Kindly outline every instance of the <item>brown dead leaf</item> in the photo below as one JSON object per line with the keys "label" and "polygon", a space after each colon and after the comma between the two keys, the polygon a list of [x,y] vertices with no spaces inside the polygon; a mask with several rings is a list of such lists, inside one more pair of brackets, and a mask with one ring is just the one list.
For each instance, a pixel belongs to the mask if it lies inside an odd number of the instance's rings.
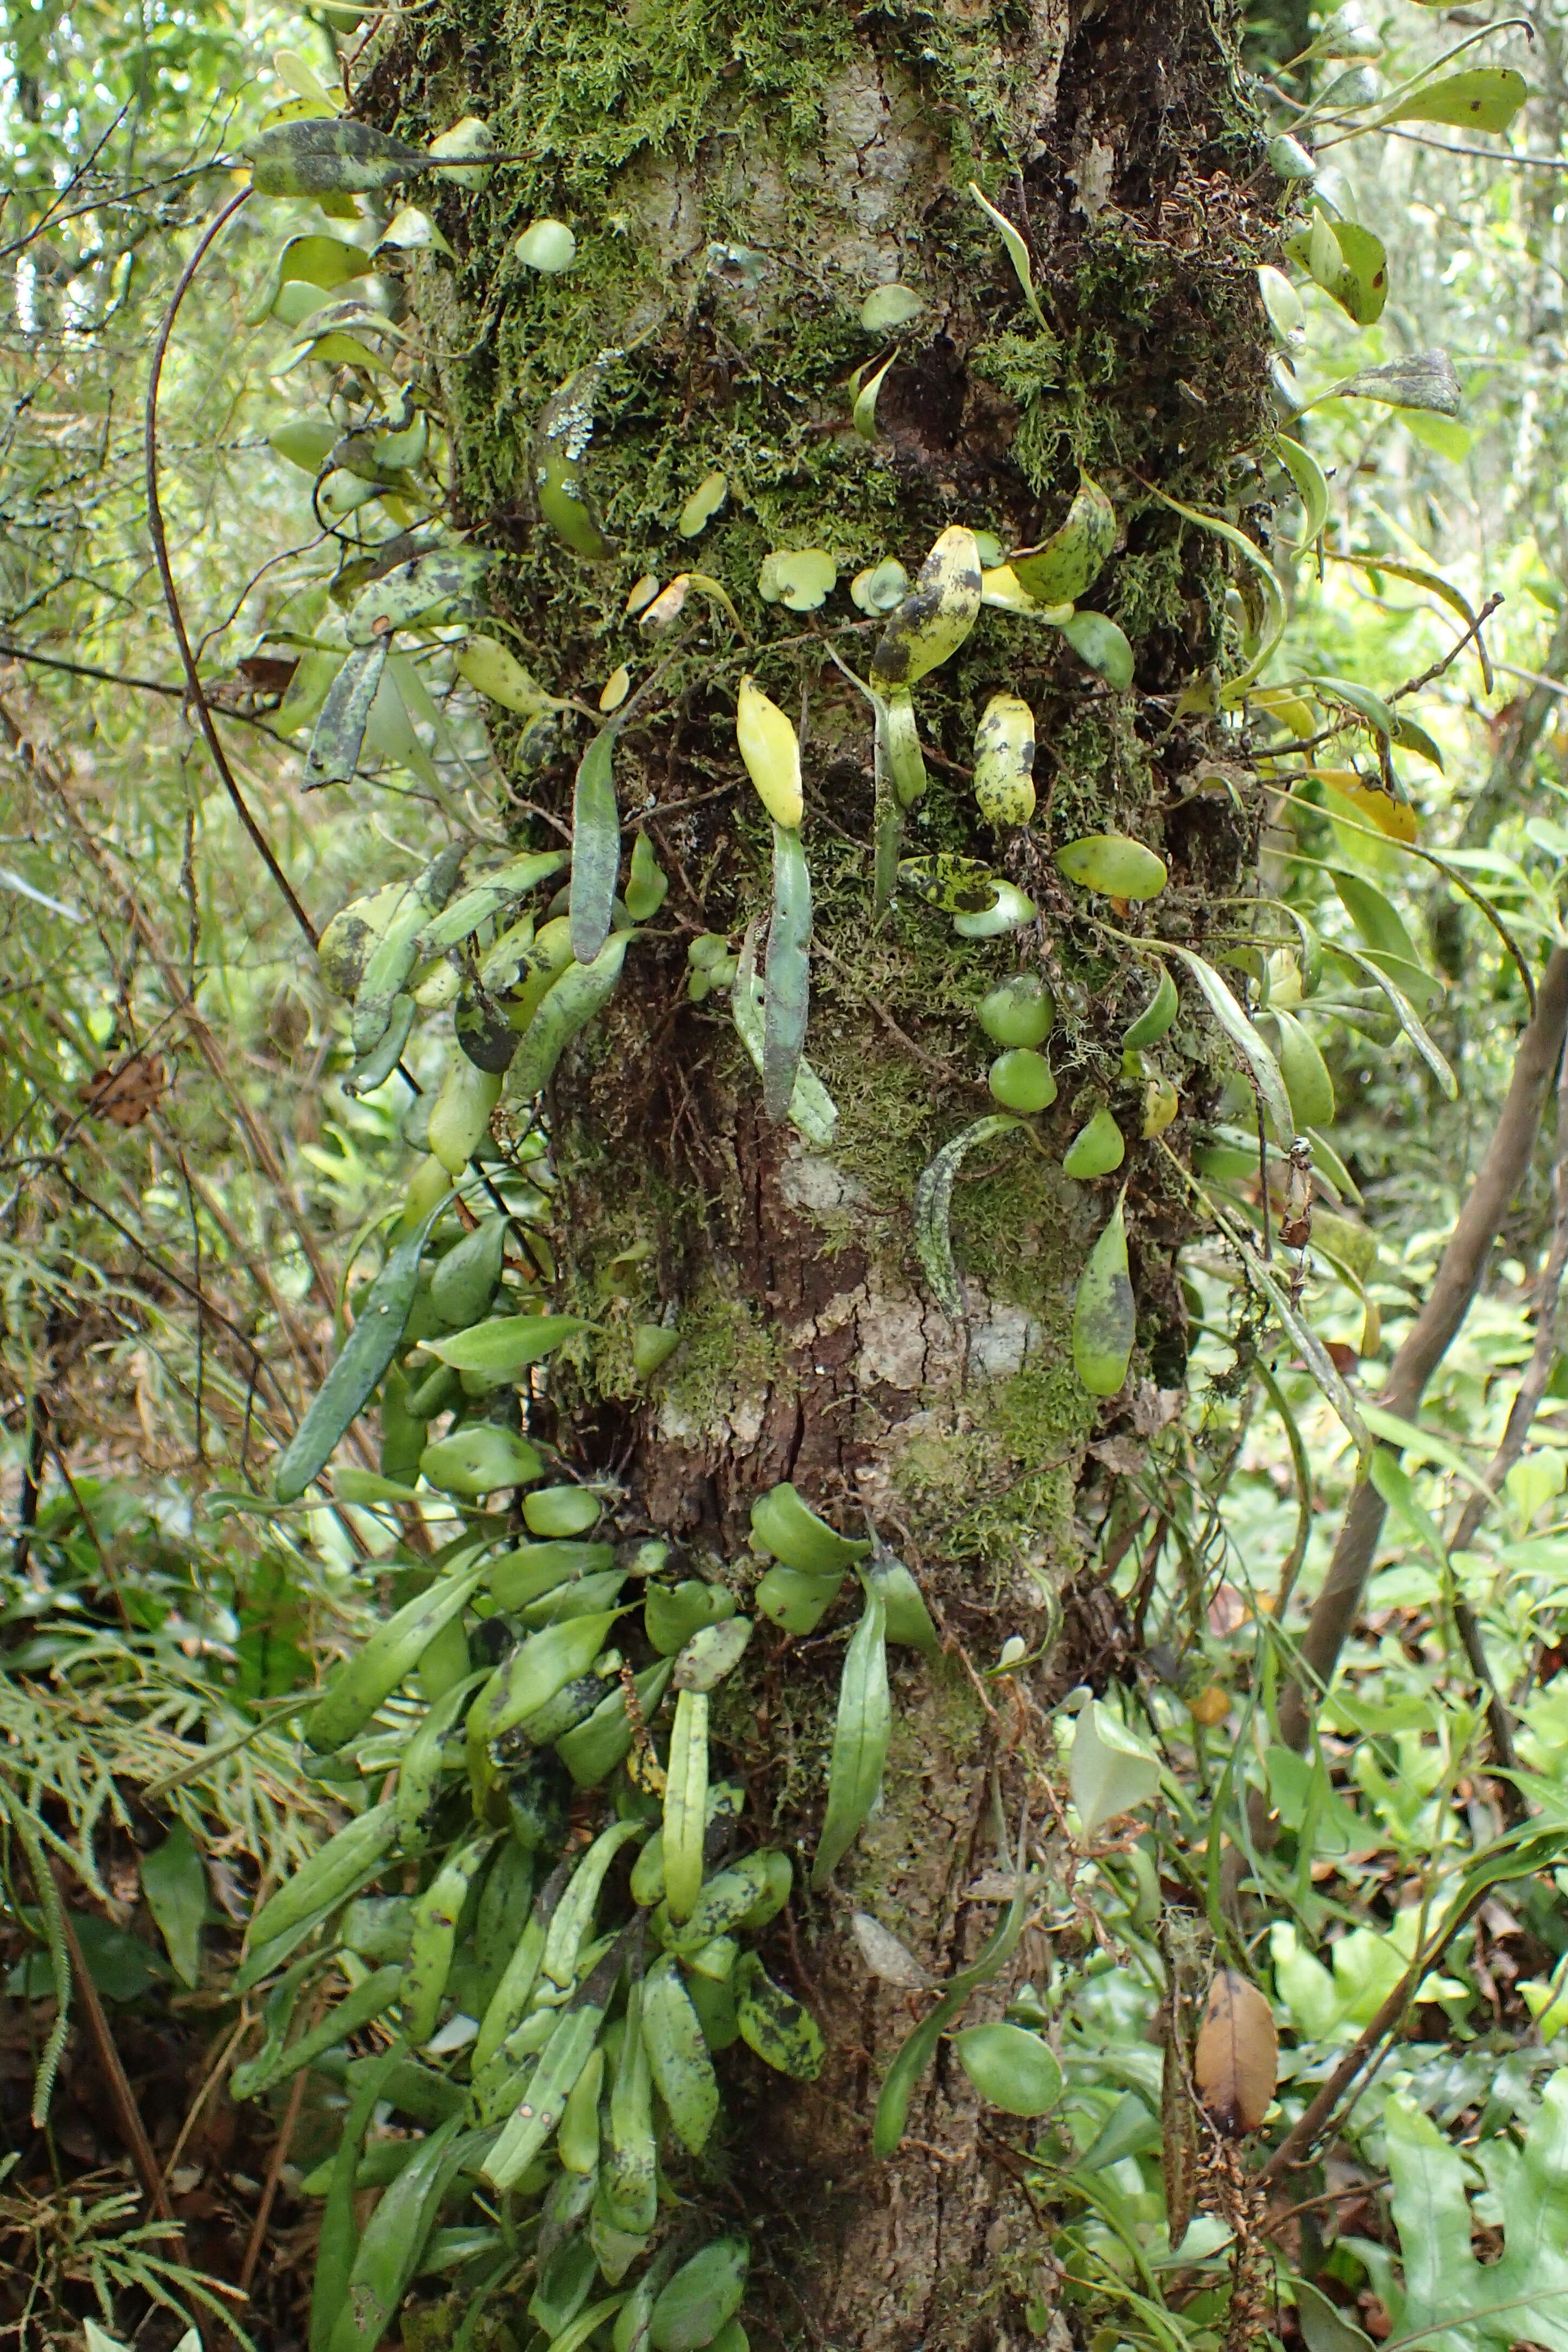
{"label": "brown dead leaf", "polygon": [[1217,1587],[1208,1606],[1207,1620],[1209,1630],[1216,1638],[1224,1638],[1249,1622],[1253,1614],[1251,1603],[1239,1589],[1227,1581]]}
{"label": "brown dead leaf", "polygon": [[156,1055],[136,1055],[114,1068],[100,1068],[77,1090],[89,1115],[106,1118],[124,1128],[133,1128],[156,1108],[170,1082],[167,1066]]}
{"label": "brown dead leaf", "polygon": [[1152,1382],[1145,1381],[1139,1383],[1133,1395],[1132,1416],[1134,1429],[1139,1435],[1148,1437],[1157,1434],[1180,1415],[1186,1403],[1186,1391],[1179,1389],[1159,1389]]}
{"label": "brown dead leaf", "polygon": [[1199,2098],[1213,2125],[1226,2137],[1238,2137],[1260,2127],[1274,2096],[1278,2062],[1277,2029],[1269,2003],[1258,1988],[1235,1969],[1222,1969],[1214,1976],[1195,2050],[1193,2073]]}
{"label": "brown dead leaf", "polygon": [[253,655],[241,659],[236,666],[238,672],[250,687],[262,693],[280,695],[286,691],[297,667],[297,658],[261,655]]}

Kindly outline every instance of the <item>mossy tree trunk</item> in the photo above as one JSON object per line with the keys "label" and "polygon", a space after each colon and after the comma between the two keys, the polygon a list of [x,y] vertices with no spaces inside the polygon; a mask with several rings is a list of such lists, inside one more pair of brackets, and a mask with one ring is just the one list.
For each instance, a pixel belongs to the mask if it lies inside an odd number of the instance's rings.
{"label": "mossy tree trunk", "polygon": [[[403,21],[374,63],[362,110],[412,137],[479,112],[508,151],[536,159],[437,207],[459,266],[419,265],[415,299],[441,360],[459,514],[506,557],[491,590],[540,681],[592,707],[617,665],[658,681],[617,742],[622,824],[644,826],[672,886],[603,1019],[563,1065],[548,1107],[561,1173],[562,1298],[608,1330],[555,1398],[560,1436],[586,1470],[622,1481],[624,1528],[661,1532],[743,1591],[751,1499],[783,1477],[852,1533],[868,1505],[976,1666],[1066,1621],[1047,1662],[983,1699],[961,1660],[895,1665],[896,1727],[882,1811],[838,1873],[844,1896],[795,1904],[773,1963],[822,2015],[833,2055],[815,2088],[732,2065],[729,2209],[774,2216],[758,2248],[789,2280],[773,2315],[781,2335],[839,2346],[980,2344],[1013,2331],[1044,2247],[1006,2173],[988,2162],[957,2070],[935,2070],[893,2165],[872,2163],[868,2126],[879,2078],[910,2021],[909,1995],[871,1980],[844,1929],[852,1895],[941,1974],[989,1930],[998,1807],[1016,1822],[1029,1772],[1054,1764],[1050,1701],[1121,1664],[1130,1638],[1091,1556],[1115,1475],[1089,1443],[1148,1433],[1185,1361],[1176,1257],[1188,1212],[1164,1149],[1139,1139],[1143,1086],[1124,1076],[1120,1034],[1151,993],[1151,973],[1101,926],[1202,944],[1255,869],[1259,812],[1240,794],[1194,789],[1224,744],[1180,695],[1224,656],[1227,572],[1221,542],[1180,523],[1145,486],[1235,511],[1267,419],[1267,348],[1252,270],[1271,253],[1275,189],[1241,96],[1225,0],[466,0]],[[908,896],[873,919],[870,711],[829,651],[864,676],[878,633],[843,593],[850,574],[895,556],[911,572],[953,521],[1026,547],[1058,525],[1083,471],[1112,496],[1121,536],[1088,602],[1117,619],[1137,655],[1134,690],[1114,693],[1040,623],[992,612],[916,695],[932,778],[905,846],[982,857],[1033,894],[1040,921],[1006,940],[968,946]],[[830,1150],[769,1123],[722,995],[688,1001],[688,942],[766,918],[771,835],[734,752],[734,695],[743,669],[805,724],[805,839],[816,904],[808,1055],[837,1105]],[[912,1244],[913,1185],[935,1150],[990,1107],[978,995],[1017,967],[1042,970],[1055,994],[1057,1102],[1036,1127],[977,1151],[957,1187],[952,1227],[966,1314],[952,1321],[925,1287]],[[717,1720],[762,1821],[810,1853],[845,1625],[800,1645],[763,1630]],[[1078,1383],[1068,1341],[1076,1276],[1124,1181],[1140,1334],[1127,1388],[1103,1409]],[[583,484],[616,552],[585,562],[536,520],[531,431],[555,387],[605,352]],[[998,836],[980,823],[968,775],[978,711],[1003,688],[1034,706],[1040,746],[1034,824]],[[1103,829],[1136,834],[1168,860],[1171,886],[1151,907],[1113,911],[1058,877],[1052,850]],[[560,836],[586,726],[541,751],[538,730],[497,736],[519,839]],[[922,298],[883,382],[873,446],[852,431],[847,378],[889,351],[859,324],[866,294],[896,280]],[[625,612],[633,582],[696,567],[723,583],[750,638],[694,596],[680,628],[651,646]],[[1183,1094],[1173,1148],[1213,1093],[1214,1037],[1187,1001],[1154,1061]],[[763,556],[809,547],[836,559],[839,591],[805,615],[758,599]],[[1131,1140],[1114,1178],[1075,1184],[1058,1162],[1077,1127],[1108,1103]],[[541,277],[512,255],[518,232],[547,215],[575,230],[576,268]],[[965,189],[973,177],[1026,236],[1045,322],[1032,318],[1001,239]],[[648,1389],[633,1375],[628,1331],[672,1310],[683,1344]],[[719,471],[729,498],[695,541],[676,528],[689,494]]]}

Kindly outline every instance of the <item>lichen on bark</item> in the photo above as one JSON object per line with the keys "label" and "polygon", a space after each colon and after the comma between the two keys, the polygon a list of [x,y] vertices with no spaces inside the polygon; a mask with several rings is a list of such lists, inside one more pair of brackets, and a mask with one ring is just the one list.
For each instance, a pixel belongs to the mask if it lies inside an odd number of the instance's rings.
{"label": "lichen on bark", "polygon": [[[491,593],[536,677],[590,706],[619,663],[660,686],[616,746],[622,815],[645,826],[672,886],[603,1019],[561,1067],[549,1105],[561,1184],[555,1241],[564,1298],[611,1328],[556,1384],[561,1433],[584,1470],[621,1481],[624,1519],[706,1549],[744,1591],[750,1500],[784,1475],[849,1528],[865,1503],[909,1553],[953,1638],[988,1658],[1001,1632],[1047,1627],[1047,1588],[1065,1593],[1067,1633],[1032,1679],[1028,1736],[1012,1739],[956,1665],[900,1669],[900,1728],[880,1820],[842,1873],[941,1969],[983,1937],[991,1915],[965,1893],[988,1852],[994,1787],[1011,1809],[1053,1756],[1040,1714],[1080,1672],[1101,1681],[1117,1654],[1113,1603],[1086,1579],[1074,1490],[1097,1417],[1068,1356],[1071,1286],[1115,1192],[1063,1176],[1059,1154],[1089,1109],[1109,1101],[1132,1139],[1123,1179],[1141,1316],[1132,1381],[1098,1422],[1102,1436],[1131,1414],[1153,1361],[1168,1389],[1185,1329],[1174,1262],[1189,1217],[1163,1151],[1137,1139],[1141,1090],[1123,1076],[1120,1039],[1150,982],[1050,863],[1056,845],[1090,829],[1134,833],[1168,860],[1169,889],[1117,928],[1201,945],[1256,868],[1260,808],[1188,790],[1216,747],[1207,717],[1177,710],[1182,688],[1226,657],[1226,554],[1151,494],[1234,509],[1243,456],[1268,430],[1266,336],[1252,271],[1274,248],[1269,181],[1237,83],[1232,13],[1218,0],[886,0],[879,6],[722,0],[443,0],[378,36],[363,110],[411,139],[477,111],[513,155],[484,191],[435,200],[457,264],[421,257],[409,278],[446,404],[457,512],[499,554]],[[822,2341],[943,2351],[1022,2328],[990,2247],[1005,2177],[912,2153],[878,2168],[866,2147],[874,2085],[908,2014],[864,1972],[825,1907],[796,1916],[780,1967],[821,2004],[834,2055],[816,2092],[736,2074],[735,2193],[780,2221],[769,2248]],[[843,593],[851,573],[894,555],[910,571],[952,521],[1026,547],[1058,525],[1084,472],[1116,503],[1119,547],[1086,601],[1119,621],[1136,652],[1136,690],[1115,695],[1039,624],[987,612],[963,649],[916,692],[931,781],[907,845],[985,858],[1036,897],[1041,921],[1006,942],[966,944],[914,902],[872,915],[870,714],[828,650],[864,674],[876,635]],[[770,1126],[721,998],[686,1002],[687,942],[766,915],[768,834],[733,750],[734,693],[742,668],[805,724],[805,825],[817,911],[809,1053],[839,1107],[830,1150]],[[913,1183],[937,1147],[989,1107],[978,996],[1016,967],[1039,968],[1056,993],[1058,1102],[1036,1123],[1040,1148],[981,1154],[956,1191],[952,1232],[969,1312],[954,1326],[924,1289],[911,1239]],[[761,1642],[726,1723],[763,1827],[806,1836],[838,1655],[835,1643],[788,1654]],[[533,426],[554,389],[605,352],[584,478],[616,553],[586,563],[540,525],[531,488]],[[978,712],[1004,686],[1031,702],[1041,746],[1034,825],[999,839],[980,824],[968,776]],[[495,727],[518,840],[560,838],[584,730],[528,767],[504,719]],[[633,581],[697,565],[728,589],[750,642],[706,605],[689,634],[649,646],[625,609]],[[924,304],[896,341],[869,446],[851,427],[848,378],[889,352],[858,321],[867,293],[898,280]],[[814,546],[834,556],[840,587],[820,612],[795,615],[756,595],[763,556]],[[1215,1094],[1216,1044],[1190,1004],[1160,1055],[1184,1096],[1173,1149]],[[515,257],[517,232],[547,215],[574,227],[578,267],[547,278]],[[630,1374],[629,1328],[673,1311],[686,1342],[647,1390]],[[1037,325],[971,178],[1026,236],[1045,324]],[[916,2132],[956,2147],[969,2110],[939,2071]],[[727,501],[695,540],[677,530],[685,499],[710,472],[726,476]]]}

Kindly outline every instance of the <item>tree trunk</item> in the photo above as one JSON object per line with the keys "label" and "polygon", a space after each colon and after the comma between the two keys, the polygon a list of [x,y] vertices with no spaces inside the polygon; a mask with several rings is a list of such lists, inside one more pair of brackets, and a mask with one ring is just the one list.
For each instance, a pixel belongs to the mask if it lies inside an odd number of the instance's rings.
{"label": "tree trunk", "polygon": [[[1047,1711],[1068,1686],[1116,1673],[1131,1638],[1089,1559],[1115,1475],[1089,1441],[1149,1433],[1185,1361],[1175,1260],[1188,1210],[1163,1144],[1140,1140],[1144,1080],[1125,1077],[1120,1035],[1150,997],[1152,973],[1106,929],[1200,944],[1254,872],[1261,812],[1254,790],[1202,788],[1226,739],[1181,690],[1221,660],[1228,570],[1222,542],[1181,522],[1145,486],[1235,512],[1235,462],[1269,429],[1266,338],[1252,272],[1272,251],[1275,189],[1237,86],[1231,10],[1213,0],[946,0],[938,7],[535,0],[512,12],[434,8],[385,37],[361,110],[411,138],[481,113],[512,155],[484,193],[431,198],[459,262],[416,264],[414,298],[440,361],[461,517],[503,555],[489,591],[541,683],[593,709],[620,663],[645,687],[615,751],[623,827],[643,826],[672,887],[631,951],[610,1008],[562,1064],[547,1107],[559,1171],[561,1304],[596,1318],[605,1334],[554,1395],[562,1444],[625,1486],[624,1527],[672,1537],[743,1594],[752,1497],[783,1478],[852,1534],[867,1508],[917,1572],[951,1639],[942,1664],[895,1664],[895,1733],[881,1811],[839,1870],[840,1897],[795,1900],[771,1961],[818,2011],[831,2054],[816,2086],[784,2083],[735,2053],[727,2199],[753,2219],[757,2263],[787,2282],[773,2324],[837,2347],[990,2344],[1053,2306],[1043,2244],[1006,2172],[988,2160],[957,2069],[930,2074],[896,2161],[873,2163],[868,2129],[879,2080],[911,2018],[909,1994],[870,1979],[845,1928],[852,1893],[941,1977],[994,1924],[999,1828],[1056,1755]],[[1086,602],[1115,617],[1136,652],[1135,690],[1113,692],[1039,621],[991,611],[915,697],[931,780],[903,846],[980,858],[1032,893],[1041,919],[1007,940],[968,944],[906,891],[874,917],[871,711],[829,652],[864,677],[880,629],[847,601],[848,576],[896,556],[911,572],[952,522],[1028,547],[1059,524],[1082,470],[1115,501],[1118,551]],[[801,721],[816,924],[807,1054],[837,1107],[830,1148],[769,1121],[722,993],[689,1002],[688,942],[767,919],[771,831],[734,751],[734,695],[743,670]],[[816,1639],[792,1644],[765,1624],[714,1719],[763,1827],[811,1853],[848,1601]],[[1055,994],[1057,1099],[1035,1128],[984,1144],[960,1174],[951,1223],[965,1313],[950,1319],[921,1277],[910,1204],[921,1168],[990,1103],[977,998],[1016,968],[1040,969]],[[1076,1278],[1124,1182],[1140,1324],[1128,1386],[1102,1409],[1074,1373],[1069,1332]],[[582,486],[616,552],[584,561],[536,518],[531,428],[557,386],[603,352]],[[1033,705],[1039,744],[1034,824],[997,835],[980,821],[968,775],[978,713],[1002,688]],[[587,734],[502,722],[503,822],[521,841],[560,838]],[[1171,866],[1160,898],[1120,910],[1057,876],[1058,845],[1104,830],[1136,835]],[[858,320],[868,290],[897,280],[922,298],[881,385],[871,446],[851,427],[850,373],[889,352]],[[1189,1002],[1151,1061],[1183,1095],[1172,1147],[1213,1095],[1214,1035]],[[650,643],[625,612],[633,583],[696,568],[723,584],[748,637],[695,590],[674,633]],[[797,614],[755,593],[765,555],[816,547],[834,556],[841,584],[819,611]],[[1098,1183],[1069,1181],[1060,1153],[1102,1104],[1130,1138],[1125,1166]],[[578,238],[574,269],[542,277],[510,250],[533,217],[564,219]],[[633,1371],[630,1330],[671,1313],[682,1345],[649,1385]],[[972,178],[1025,235],[1044,323],[1037,322]],[[1037,1644],[1062,1626],[1043,1664],[981,1690],[1006,1635]],[[677,528],[685,500],[711,472],[727,478],[727,503],[694,539]]]}

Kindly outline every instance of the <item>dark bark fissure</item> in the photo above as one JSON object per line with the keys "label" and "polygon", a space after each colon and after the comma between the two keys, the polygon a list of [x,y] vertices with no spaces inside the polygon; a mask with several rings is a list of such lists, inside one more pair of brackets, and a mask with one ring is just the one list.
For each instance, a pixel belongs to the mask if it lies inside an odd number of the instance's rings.
{"label": "dark bark fissure", "polygon": [[[1145,486],[1217,508],[1262,481],[1231,468],[1268,429],[1266,341],[1251,273],[1274,250],[1275,194],[1238,93],[1232,15],[1215,0],[952,0],[940,9],[523,0],[510,8],[441,7],[385,37],[361,110],[414,137],[476,110],[532,163],[436,205],[459,265],[418,264],[414,301],[439,359],[462,517],[505,556],[491,588],[541,681],[592,703],[616,665],[670,660],[660,695],[616,747],[623,826],[644,825],[673,887],[603,1019],[563,1065],[552,1095],[563,1292],[612,1331],[560,1414],[583,1468],[623,1480],[626,1526],[667,1533],[744,1591],[749,1503],[784,1476],[852,1529],[865,1503],[912,1563],[955,1638],[987,1658],[1005,1633],[1045,1625],[1039,1582],[1063,1591],[1065,1631],[1016,1724],[986,1715],[961,1664],[895,1667],[897,1724],[885,1807],[839,1874],[933,1967],[973,1956],[995,1912],[965,1892],[994,1862],[994,1787],[1015,1823],[1030,1776],[1054,1755],[1044,1709],[1085,1674],[1101,1686],[1131,1647],[1117,1602],[1085,1570],[1074,1502],[1095,1415],[1067,1355],[1072,1284],[1123,1180],[1142,1319],[1134,1377],[1099,1427],[1149,1430],[1152,1385],[1173,1386],[1185,1349],[1175,1258],[1189,1215],[1121,1069],[1120,1034],[1148,997],[1149,978],[1055,871],[1051,851],[1083,831],[1127,830],[1162,850],[1171,887],[1117,928],[1203,946],[1255,870],[1263,804],[1194,788],[1226,739],[1177,697],[1222,655],[1227,562],[1217,540],[1183,526]],[[832,2054],[816,2087],[732,2066],[729,2188],[786,2283],[776,2333],[860,2347],[982,2344],[1011,2326],[1046,2250],[1005,2168],[984,2158],[967,2087],[935,2068],[894,2164],[871,2164],[868,2127],[879,2078],[910,2021],[908,1995],[868,1981],[830,1906],[797,1906],[773,1957],[821,2014]],[[1124,530],[1087,604],[1117,618],[1135,648],[1137,694],[1112,696],[1050,631],[988,612],[962,652],[916,690],[932,782],[905,847],[983,857],[1033,893],[1042,920],[1013,941],[963,950],[916,907],[872,921],[870,718],[826,648],[864,673],[876,638],[842,593],[851,573],[894,554],[913,572],[939,530],[957,520],[1027,546],[1059,523],[1083,469],[1110,491]],[[688,940],[766,915],[767,832],[733,751],[733,696],[742,667],[796,716],[805,691],[805,830],[818,925],[808,1051],[839,1108],[830,1150],[768,1124],[722,1001],[687,1003]],[[990,1107],[975,999],[1018,965],[1040,968],[1056,994],[1058,1102],[1037,1123],[1046,1150],[978,1154],[955,1195],[953,1228],[970,1313],[958,1330],[924,1290],[910,1244],[913,1180],[938,1146]],[[841,1648],[835,1633],[790,1648],[768,1630],[718,1720],[764,1824],[808,1847]],[[584,477],[619,551],[603,565],[574,560],[532,518],[529,432],[545,400],[576,366],[611,349]],[[980,823],[966,777],[979,709],[1005,686],[1037,710],[1039,805],[1033,828],[994,836]],[[633,580],[697,567],[725,583],[756,642],[743,652],[716,622],[651,649],[623,610]],[[851,432],[847,377],[879,353],[857,316],[867,291],[900,278],[927,304],[882,385],[873,448]],[[500,717],[518,835],[568,812],[583,730],[552,745]],[[842,584],[820,614],[794,614],[753,593],[764,553],[816,545],[835,554]],[[1161,1060],[1184,1096],[1173,1147],[1215,1089],[1214,1034],[1188,1003]],[[1077,1187],[1058,1171],[1065,1143],[1102,1101],[1132,1140],[1110,1183]],[[684,1342],[648,1397],[612,1336],[674,1304]],[[509,250],[531,216],[570,219],[581,264],[560,281],[531,278]],[[965,192],[972,176],[1026,233],[1047,328],[1032,324],[1001,242]],[[684,498],[710,469],[727,474],[729,503],[695,541],[674,529]]]}

